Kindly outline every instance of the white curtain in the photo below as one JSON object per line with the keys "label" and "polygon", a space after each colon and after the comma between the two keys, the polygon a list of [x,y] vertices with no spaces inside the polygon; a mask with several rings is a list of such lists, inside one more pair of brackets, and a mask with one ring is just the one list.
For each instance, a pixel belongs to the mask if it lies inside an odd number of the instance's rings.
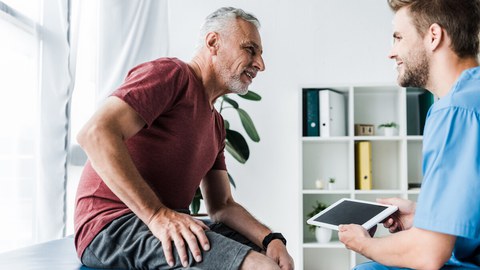
{"label": "white curtain", "polygon": [[99,44],[97,104],[102,102],[109,94],[119,86],[125,77],[129,69],[140,63],[168,55],[168,19],[167,0],[122,1],[114,0],[104,0],[99,2]]}
{"label": "white curtain", "polygon": [[42,41],[41,51],[39,107],[40,124],[39,129],[39,155],[37,161],[39,170],[37,184],[35,218],[36,240],[40,242],[63,237],[65,232],[65,197],[67,155],[69,120],[69,107],[71,91],[71,81],[69,69],[69,55],[70,51],[68,39],[69,23],[69,0],[43,0],[43,18],[41,30],[39,34]]}

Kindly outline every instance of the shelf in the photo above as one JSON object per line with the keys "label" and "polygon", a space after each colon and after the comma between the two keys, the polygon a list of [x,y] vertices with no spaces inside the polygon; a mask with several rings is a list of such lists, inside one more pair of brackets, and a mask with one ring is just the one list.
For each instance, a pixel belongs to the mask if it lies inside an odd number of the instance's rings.
{"label": "shelf", "polygon": [[304,194],[343,194],[347,195],[353,192],[350,190],[335,190],[317,189],[305,189],[301,192]]}
{"label": "shelf", "polygon": [[322,243],[324,244],[314,242],[304,243],[303,246],[305,248],[320,248],[318,249],[327,248],[339,248],[343,249],[345,248],[344,244],[339,241],[332,241],[328,243]]}
{"label": "shelf", "polygon": [[356,141],[399,141],[403,139],[403,137],[399,136],[355,136],[354,139]]}
{"label": "shelf", "polygon": [[407,140],[412,141],[417,141],[421,142],[423,140],[423,136],[417,135],[408,135],[407,138]]}
{"label": "shelf", "polygon": [[[347,142],[352,140],[357,141],[399,141],[404,139],[408,137],[402,136],[384,136],[374,135],[372,136],[351,136],[329,137],[302,137],[302,141],[305,142]],[[410,140],[421,141],[423,137],[419,136],[408,136],[409,141]]]}
{"label": "shelf", "polygon": [[400,190],[355,190],[354,193],[357,194],[403,194],[404,192]]}
{"label": "shelf", "polygon": [[[310,194],[327,195],[331,194],[332,195],[339,195],[337,194],[349,195],[353,193],[358,194],[402,194],[405,192],[401,190],[374,190],[376,189],[368,190],[356,190],[358,189],[352,190],[333,190],[311,189],[305,189],[301,191],[304,194]],[[416,190],[409,190],[406,192],[414,194],[419,192]]]}
{"label": "shelf", "polygon": [[[349,269],[359,263],[366,261],[366,258],[346,249],[342,243],[338,241],[338,232],[334,231],[331,242],[324,244],[316,243],[314,233],[310,231],[306,223],[308,213],[312,211],[312,207],[317,201],[330,205],[342,198],[347,198],[374,201],[378,198],[399,197],[415,201],[418,199],[420,189],[408,189],[409,184],[420,184],[422,180],[422,134],[424,119],[420,118],[410,119],[416,114],[415,96],[418,90],[414,91],[396,86],[368,85],[356,86],[332,87],[342,92],[345,96],[347,135],[334,137],[300,137],[301,151],[301,173],[299,179],[302,221],[300,236],[303,240],[301,254],[300,269],[317,269],[320,264],[322,269]],[[356,190],[355,185],[355,158],[356,144],[360,141],[370,141],[371,152],[372,190]],[[374,125],[374,135],[366,136],[354,136],[355,124]],[[398,124],[397,136],[383,136],[383,130],[377,128],[380,124],[394,122]],[[389,231],[380,226],[377,230],[375,237],[389,235]],[[330,176],[336,179],[334,189],[327,189],[327,183]],[[323,182],[323,189],[317,189],[315,183],[320,178]],[[328,86],[319,87],[315,86],[311,89],[322,88],[333,88]],[[303,94],[306,88],[302,88],[299,93]],[[424,94],[423,90],[417,93]],[[302,108],[300,115],[304,113]]]}
{"label": "shelf", "polygon": [[305,142],[346,142],[350,140],[350,137],[344,136],[340,136],[342,137],[302,137],[302,140]]}

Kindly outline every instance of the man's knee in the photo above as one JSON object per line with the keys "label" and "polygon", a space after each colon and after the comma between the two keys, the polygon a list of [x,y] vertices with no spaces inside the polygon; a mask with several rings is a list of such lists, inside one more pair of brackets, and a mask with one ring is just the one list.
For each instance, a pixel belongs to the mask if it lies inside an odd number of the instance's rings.
{"label": "man's knee", "polygon": [[242,263],[239,270],[258,269],[275,270],[279,270],[280,268],[273,260],[266,256],[258,252],[254,251],[249,251],[247,255]]}

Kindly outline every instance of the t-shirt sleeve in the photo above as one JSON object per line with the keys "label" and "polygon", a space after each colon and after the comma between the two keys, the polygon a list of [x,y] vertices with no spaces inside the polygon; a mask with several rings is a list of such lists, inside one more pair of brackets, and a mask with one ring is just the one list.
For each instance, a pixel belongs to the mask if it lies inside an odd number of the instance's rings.
{"label": "t-shirt sleeve", "polygon": [[222,148],[222,149],[219,153],[215,161],[213,167],[212,165],[212,170],[225,170],[227,169],[226,166],[224,152],[224,148]]}
{"label": "t-shirt sleeve", "polygon": [[480,238],[480,205],[479,201],[480,195],[480,117],[474,112],[467,109],[452,107],[448,107],[432,112],[429,116],[425,129],[423,152],[424,161],[423,166],[424,177],[420,195],[418,200],[414,222],[414,226],[424,229],[468,238]]}
{"label": "t-shirt sleeve", "polygon": [[217,121],[216,128],[220,131],[221,137],[219,152],[215,161],[211,169],[212,170],[227,170],[227,169],[225,161],[225,156],[224,154],[226,142],[226,132],[224,124],[224,120],[220,113],[216,112],[217,116]]}
{"label": "t-shirt sleeve", "polygon": [[176,99],[180,93],[179,91],[186,82],[184,74],[179,66],[172,61],[166,60],[158,60],[141,64],[130,70],[123,84],[116,90],[111,95],[118,97],[124,101],[135,110],[146,123],[149,128],[156,119],[164,112],[169,110],[173,106]]}

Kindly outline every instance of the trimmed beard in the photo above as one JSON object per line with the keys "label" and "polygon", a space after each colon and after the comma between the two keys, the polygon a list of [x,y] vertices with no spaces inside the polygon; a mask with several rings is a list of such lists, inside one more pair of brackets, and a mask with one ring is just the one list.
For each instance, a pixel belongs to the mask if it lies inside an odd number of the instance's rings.
{"label": "trimmed beard", "polygon": [[410,55],[410,57],[405,59],[404,64],[404,72],[403,77],[399,75],[398,80],[399,85],[403,87],[414,87],[425,88],[427,84],[429,77],[429,60],[426,53],[425,49],[421,49],[415,52]]}
{"label": "trimmed beard", "polygon": [[245,95],[248,91],[248,84],[242,82],[240,76],[242,75],[237,75],[229,76],[228,74],[228,70],[225,66],[221,65],[219,74],[222,80],[226,82],[227,89],[233,93],[235,93],[241,95]]}

